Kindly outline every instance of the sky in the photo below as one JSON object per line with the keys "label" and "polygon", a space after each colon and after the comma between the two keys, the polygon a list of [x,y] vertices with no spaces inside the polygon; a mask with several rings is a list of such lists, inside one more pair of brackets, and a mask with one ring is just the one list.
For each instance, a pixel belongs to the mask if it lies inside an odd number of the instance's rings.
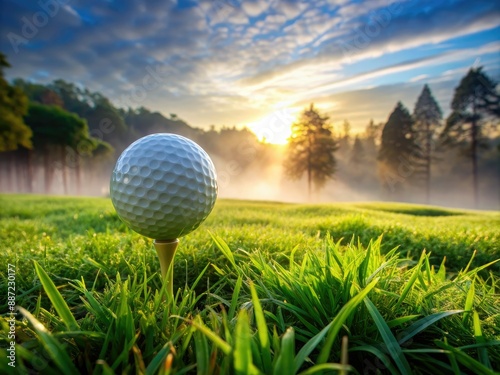
{"label": "sky", "polygon": [[194,127],[248,125],[270,140],[275,132],[280,135],[297,114],[311,103],[328,115],[334,125],[349,121],[354,132],[361,131],[372,118],[377,122],[385,122],[399,99],[411,111],[424,84],[428,83],[446,116],[453,93],[460,79],[473,66],[483,66],[488,75],[496,80],[500,79],[500,2],[490,0],[465,1],[461,0],[320,0],[316,1],[274,0],[265,1],[255,0],[42,0],[38,1],[0,0],[0,48],[13,67],[5,72],[8,78],[20,77],[42,83],[61,78],[103,93],[120,107],[146,107],[168,116],[173,112]]}

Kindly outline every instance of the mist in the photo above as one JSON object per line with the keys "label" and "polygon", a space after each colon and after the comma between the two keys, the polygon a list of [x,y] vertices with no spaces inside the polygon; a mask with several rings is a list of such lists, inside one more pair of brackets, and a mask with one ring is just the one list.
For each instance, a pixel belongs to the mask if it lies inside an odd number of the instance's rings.
{"label": "mist", "polygon": [[[379,177],[376,156],[367,161],[365,165],[354,170],[344,158],[338,158],[338,168],[334,179],[327,182],[321,190],[312,192],[311,197],[308,196],[306,176],[296,181],[291,181],[285,177],[283,167],[284,150],[281,151],[273,161],[264,165],[257,162],[253,163],[243,171],[236,170],[231,174],[225,172],[232,171],[230,162],[219,160],[215,163],[217,170],[223,171],[225,177],[219,184],[219,197],[224,198],[302,203],[355,202],[382,201],[394,201],[419,204],[425,204],[425,195],[423,185],[414,185],[406,186],[404,193],[397,195],[393,194]],[[446,159],[435,164],[432,171],[430,204],[444,207],[474,209],[474,205],[470,161],[462,159],[450,152]],[[500,164],[494,165],[484,162],[480,171],[479,204],[477,208],[487,210],[500,210]]]}
{"label": "mist", "polygon": [[[309,198],[306,176],[294,182],[285,176],[283,165],[287,150],[286,146],[282,146],[260,143],[249,131],[232,128],[225,128],[219,131],[213,130],[196,139],[209,153],[215,165],[218,176],[219,198],[300,203],[356,202],[377,201],[394,201],[425,204],[424,188],[417,183],[405,183],[402,189],[391,191],[389,184],[381,178],[379,171],[383,167],[377,159],[377,146],[369,139],[361,137],[364,145],[364,155],[361,163],[354,164],[352,160],[352,140],[340,139],[341,148],[336,152],[336,174],[320,190],[314,189]],[[53,159],[48,161],[50,170],[48,174],[45,168],[47,162],[42,155],[34,155],[31,166],[27,166],[25,156],[6,153],[0,159],[0,191],[10,193],[27,193],[60,195],[109,196],[109,180],[117,155],[110,159],[101,161],[80,157],[68,150],[64,163],[53,155]],[[470,160],[453,149],[440,154],[439,160],[433,161],[432,170],[430,204],[447,207],[462,208],[474,208]],[[480,159],[479,170],[479,209],[500,210],[500,163],[496,162],[495,148],[491,147]],[[48,192],[46,178],[51,178]],[[31,174],[31,181],[27,183],[26,178]],[[404,182],[404,176],[399,176]]]}
{"label": "mist", "polygon": [[[245,127],[212,126],[207,130],[192,127],[173,113],[167,118],[158,112],[153,112],[144,107],[132,108],[116,108],[106,97],[61,80],[45,86],[17,79],[14,87],[30,99],[23,125],[32,138],[23,146],[0,152],[0,192],[68,195],[109,196],[109,180],[116,161],[122,152],[137,139],[155,133],[174,133],[188,138],[199,144],[211,157],[217,170],[220,198],[302,203],[389,201],[429,204],[450,207],[500,210],[500,135],[495,128],[495,122],[485,117],[482,131],[481,148],[477,150],[478,170],[478,203],[474,201],[472,160],[464,146],[455,148],[445,147],[438,140],[441,129],[433,134],[430,198],[427,202],[421,168],[423,154],[408,158],[401,154],[397,144],[389,147],[392,153],[392,166],[380,159],[383,132],[390,122],[376,124],[369,120],[364,130],[353,134],[347,119],[340,123],[331,123],[327,116],[324,130],[328,131],[328,139],[334,143],[335,173],[323,185],[317,186],[309,193],[305,173],[295,181],[287,177],[283,166],[287,157],[290,145],[277,145],[260,141],[252,131]],[[290,120],[275,112],[265,130],[267,135],[281,135],[291,128]]]}

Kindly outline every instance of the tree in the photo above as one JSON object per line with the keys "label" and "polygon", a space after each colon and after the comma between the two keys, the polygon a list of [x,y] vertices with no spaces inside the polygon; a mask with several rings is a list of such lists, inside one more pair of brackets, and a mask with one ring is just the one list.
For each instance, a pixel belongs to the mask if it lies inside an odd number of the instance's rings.
{"label": "tree", "polygon": [[366,127],[362,137],[364,141],[365,151],[369,154],[376,154],[378,145],[380,141],[381,134],[381,130],[384,124],[383,123],[375,124],[373,119],[370,119],[370,121]]}
{"label": "tree", "polygon": [[11,67],[4,54],[0,53],[0,152],[13,151],[21,147],[28,149],[32,148],[31,138],[32,134],[30,130],[23,121],[23,117],[26,113],[28,105],[28,99],[19,88],[11,86],[4,78],[3,68]]}
{"label": "tree", "polygon": [[343,124],[342,125],[342,134],[339,140],[339,149],[342,154],[347,156],[349,149],[351,136],[350,132],[351,130],[351,126],[348,120],[344,120]]}
{"label": "tree", "polygon": [[83,90],[76,86],[75,84],[67,82],[61,79],[59,79],[54,81],[46,87],[58,94],[61,99],[63,103],[63,108],[69,112],[77,114],[82,117],[91,109],[92,102],[88,94],[90,94],[88,90]]}
{"label": "tree", "polygon": [[22,185],[23,181],[29,181],[29,170],[25,167],[27,158],[25,158],[27,151],[33,147],[31,141],[32,133],[30,129],[24,122],[23,117],[27,110],[28,100],[25,94],[18,88],[9,84],[4,78],[4,68],[11,67],[4,54],[0,53],[0,153],[2,153],[0,160],[2,164],[2,176],[1,180],[5,182],[7,190],[14,190],[14,181],[17,181],[16,191],[22,190]]}
{"label": "tree", "polygon": [[62,108],[64,107],[64,103],[61,97],[53,90],[41,84],[26,81],[20,78],[16,78],[13,82],[13,86],[20,88],[28,98],[31,101],[46,105],[56,105]]}
{"label": "tree", "polygon": [[378,156],[380,177],[383,179],[384,187],[392,193],[400,192],[405,183],[410,181],[420,166],[420,151],[415,141],[413,127],[413,120],[408,110],[404,106],[399,101],[390,116],[382,131],[381,144]]}
{"label": "tree", "polygon": [[123,114],[115,107],[107,97],[98,92],[92,92],[85,88],[81,88],[71,83],[59,79],[51,83],[47,88],[54,92],[61,98],[64,109],[70,112],[75,113],[86,120],[88,125],[89,130],[92,136],[108,142],[121,151],[130,142],[129,135],[129,130],[125,122]]}
{"label": "tree", "polygon": [[466,76],[462,78],[459,85],[455,89],[454,95],[451,106],[452,111],[446,121],[445,127],[441,136],[442,141],[444,146],[458,146],[462,148],[470,158],[472,163],[473,186],[474,196],[474,203],[477,208],[479,202],[478,179],[478,148],[483,145],[483,138],[484,128],[489,120],[493,120],[500,117],[500,111],[499,96],[495,90],[496,83],[492,80],[482,71],[482,67],[470,69]]}
{"label": "tree", "polygon": [[67,192],[66,148],[68,147],[79,152],[86,150],[92,151],[95,147],[88,133],[88,128],[85,120],[56,106],[47,106],[35,103],[30,103],[29,110],[25,120],[33,132],[33,139],[36,149],[43,150],[44,160],[45,182],[45,192],[49,194],[54,169],[50,162],[51,158],[51,154],[56,154],[56,158],[62,163],[62,171],[64,191]]}
{"label": "tree", "polygon": [[87,95],[92,102],[92,106],[79,116],[86,119],[90,133],[94,136],[111,144],[121,151],[129,143],[128,136],[128,129],[124,119],[109,100],[109,99],[98,93],[89,94],[87,91]]}
{"label": "tree", "polygon": [[364,162],[365,158],[365,153],[364,148],[360,139],[359,136],[356,136],[353,145],[351,152],[350,160],[349,161],[351,165],[358,166]]}
{"label": "tree", "polygon": [[415,123],[414,125],[416,140],[421,147],[425,161],[424,168],[424,174],[426,190],[426,203],[430,202],[431,161],[432,153],[432,141],[436,132],[436,129],[441,125],[442,113],[440,108],[433,96],[427,84],[424,87],[416,103],[413,114]]}
{"label": "tree", "polygon": [[336,168],[336,163],[334,152],[338,149],[338,145],[332,135],[332,127],[329,125],[327,116],[323,116],[311,105],[308,109],[304,110],[298,122],[292,124],[292,134],[289,140],[287,153],[287,157],[284,163],[285,174],[291,179],[296,180],[302,178],[303,174],[307,174],[308,190],[309,198],[311,195],[311,190],[313,182],[317,190],[323,187],[327,180],[333,178]]}

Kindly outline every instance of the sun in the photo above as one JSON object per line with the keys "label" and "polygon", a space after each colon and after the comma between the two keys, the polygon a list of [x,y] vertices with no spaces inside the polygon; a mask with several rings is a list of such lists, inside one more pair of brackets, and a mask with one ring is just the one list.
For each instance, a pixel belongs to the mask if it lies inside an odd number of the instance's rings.
{"label": "sun", "polygon": [[259,141],[266,143],[283,145],[287,143],[287,141],[291,134],[291,125],[296,120],[292,110],[288,108],[284,108],[276,111],[255,122],[247,124],[247,127],[258,137]]}

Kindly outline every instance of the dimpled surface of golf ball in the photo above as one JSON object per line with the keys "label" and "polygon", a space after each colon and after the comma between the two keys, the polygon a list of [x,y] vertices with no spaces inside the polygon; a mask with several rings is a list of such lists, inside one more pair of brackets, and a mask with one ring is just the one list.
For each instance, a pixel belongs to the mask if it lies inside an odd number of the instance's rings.
{"label": "dimpled surface of golf ball", "polygon": [[170,240],[186,235],[197,228],[209,215],[216,201],[217,193],[216,170],[208,154],[194,142],[182,136],[164,133],[146,136],[134,142],[121,154],[112,173],[110,185],[110,195],[118,216],[133,230],[142,235],[158,240]]}

